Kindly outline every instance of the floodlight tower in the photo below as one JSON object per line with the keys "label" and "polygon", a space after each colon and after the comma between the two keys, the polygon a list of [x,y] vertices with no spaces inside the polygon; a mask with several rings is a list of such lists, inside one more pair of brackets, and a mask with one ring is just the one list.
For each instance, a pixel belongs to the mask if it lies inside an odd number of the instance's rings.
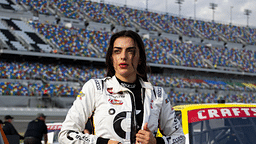
{"label": "floodlight tower", "polygon": [[232,25],[232,12],[233,6],[230,6],[230,25]]}
{"label": "floodlight tower", "polygon": [[214,3],[210,3],[210,9],[214,10],[213,11],[213,20],[212,20],[214,23],[214,17],[215,9],[218,5]]}
{"label": "floodlight tower", "polygon": [[167,0],[165,0],[166,2],[166,6],[165,4],[166,8],[166,14],[168,14],[168,4]]}
{"label": "floodlight tower", "polygon": [[176,3],[179,4],[179,16],[180,18],[181,5],[184,1],[185,0],[176,0]]}
{"label": "floodlight tower", "polygon": [[148,11],[148,0],[146,0],[146,11]]}
{"label": "floodlight tower", "polygon": [[244,13],[245,12],[244,14],[247,15],[247,28],[249,25],[249,16],[252,11],[248,9],[245,9]]}
{"label": "floodlight tower", "polygon": [[194,0],[194,20],[196,20],[196,4],[197,0]]}
{"label": "floodlight tower", "polygon": [[125,5],[124,5],[126,8],[127,4],[127,0],[125,0]]}

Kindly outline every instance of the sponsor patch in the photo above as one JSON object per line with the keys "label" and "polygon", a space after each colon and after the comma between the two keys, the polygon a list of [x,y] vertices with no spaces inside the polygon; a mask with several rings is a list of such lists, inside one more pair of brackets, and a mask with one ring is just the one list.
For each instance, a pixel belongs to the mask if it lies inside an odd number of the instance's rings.
{"label": "sponsor patch", "polygon": [[101,87],[99,81],[95,79],[96,86],[97,90],[101,90]]}
{"label": "sponsor patch", "polygon": [[162,97],[162,89],[160,88],[158,88],[158,97]]}
{"label": "sponsor patch", "polygon": [[151,100],[150,104],[150,108],[153,109],[153,100]]}
{"label": "sponsor patch", "polygon": [[115,99],[118,98],[124,98],[126,97],[122,94],[124,94],[123,91],[119,91],[118,93],[113,93],[113,88],[107,88],[107,90],[109,94],[106,94],[109,96]]}
{"label": "sponsor patch", "polygon": [[72,130],[70,130],[69,132],[68,130],[67,137],[69,140],[73,140],[76,139],[81,140],[87,143],[91,142],[90,141],[89,137],[87,137],[83,135],[79,134],[80,133]]}
{"label": "sponsor patch", "polygon": [[170,102],[168,98],[165,99],[166,104]]}
{"label": "sponsor patch", "polygon": [[113,88],[107,88],[108,93],[111,94],[123,94],[123,91],[120,91],[116,93],[113,93]]}
{"label": "sponsor patch", "polygon": [[106,95],[114,99],[123,98],[125,98],[125,96],[123,95],[116,94],[118,95],[112,95],[108,94]]}
{"label": "sponsor patch", "polygon": [[136,86],[136,84],[131,84],[125,83],[121,83],[122,86],[128,88],[135,88]]}
{"label": "sponsor patch", "polygon": [[113,94],[113,88],[107,88],[107,91],[111,94]]}
{"label": "sponsor patch", "polygon": [[77,97],[81,99],[79,100],[82,100],[82,97],[86,96],[85,95],[81,90]]}
{"label": "sponsor patch", "polygon": [[115,109],[111,108],[110,110],[109,108],[109,114],[111,115],[115,114]]}
{"label": "sponsor patch", "polygon": [[178,130],[180,126],[179,123],[179,121],[175,115],[174,122],[174,126],[172,126],[176,129],[174,130]]}
{"label": "sponsor patch", "polygon": [[172,144],[178,144],[183,143],[183,142],[185,139],[185,137],[183,136],[178,136],[180,137],[174,138],[172,140]]}
{"label": "sponsor patch", "polygon": [[121,100],[113,99],[110,98],[108,101],[113,105],[122,105],[123,103]]}

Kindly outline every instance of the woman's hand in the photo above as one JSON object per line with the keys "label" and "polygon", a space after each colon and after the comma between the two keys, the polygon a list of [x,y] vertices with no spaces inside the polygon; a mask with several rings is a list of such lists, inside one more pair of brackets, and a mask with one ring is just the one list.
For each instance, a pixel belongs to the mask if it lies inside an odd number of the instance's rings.
{"label": "woman's hand", "polygon": [[136,144],[156,144],[156,140],[152,133],[148,128],[148,123],[147,123],[143,126],[143,130],[139,130],[137,134],[136,135]]}

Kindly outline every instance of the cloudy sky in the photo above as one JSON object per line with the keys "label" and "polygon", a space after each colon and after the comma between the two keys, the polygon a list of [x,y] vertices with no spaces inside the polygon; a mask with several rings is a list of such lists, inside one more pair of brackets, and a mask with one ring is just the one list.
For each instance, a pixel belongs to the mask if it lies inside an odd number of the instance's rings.
{"label": "cloudy sky", "polygon": [[[247,24],[247,17],[245,14],[245,9],[251,10],[251,12],[249,18],[249,26],[251,27],[255,27],[256,29],[256,0],[195,0],[182,0],[184,1],[182,5],[181,4],[181,9],[180,14],[185,17],[187,18],[196,16],[196,19],[206,20],[207,21],[211,21],[213,18],[213,11],[210,7],[210,3],[218,4],[217,5],[214,15],[214,19],[216,22],[220,22],[228,24],[232,21],[232,24],[246,26]],[[130,7],[144,9],[146,8],[146,1],[147,1],[149,11],[169,13],[172,14],[179,16],[179,6],[176,2],[178,0],[104,0],[104,2],[114,4],[123,5],[126,3],[128,7]],[[103,1],[101,0],[91,0],[98,2]],[[196,6],[196,13],[195,13],[194,9]],[[232,20],[231,18],[232,15]]]}

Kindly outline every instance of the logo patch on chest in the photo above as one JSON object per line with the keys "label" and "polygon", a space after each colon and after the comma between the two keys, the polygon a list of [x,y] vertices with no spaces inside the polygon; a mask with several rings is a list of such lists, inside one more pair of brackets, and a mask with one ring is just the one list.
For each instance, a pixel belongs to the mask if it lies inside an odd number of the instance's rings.
{"label": "logo patch on chest", "polygon": [[124,92],[122,91],[120,91],[116,93],[113,92],[113,88],[107,88],[108,94],[106,94],[112,98],[116,99],[117,98],[125,98]]}
{"label": "logo patch on chest", "polygon": [[122,105],[123,103],[123,101],[122,100],[112,99],[110,98],[108,101],[113,105]]}

